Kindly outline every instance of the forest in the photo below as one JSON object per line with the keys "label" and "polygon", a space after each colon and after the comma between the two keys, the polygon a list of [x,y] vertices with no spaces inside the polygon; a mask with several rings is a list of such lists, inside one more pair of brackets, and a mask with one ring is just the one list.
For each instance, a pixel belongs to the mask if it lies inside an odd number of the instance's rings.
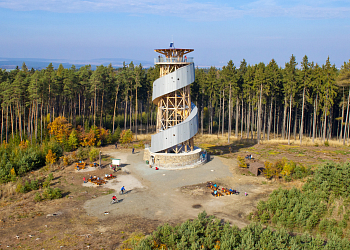
{"label": "forest", "polygon": [[219,219],[214,216],[207,216],[205,211],[198,215],[198,218],[194,220],[188,220],[184,223],[173,226],[166,224],[159,226],[151,235],[144,237],[140,235],[136,235],[127,241],[124,249],[138,249],[142,250],[161,249],[233,249],[314,249],[350,249],[350,245],[348,239],[342,239],[336,234],[331,234],[327,242],[318,235],[314,237],[307,233],[291,235],[285,228],[274,229],[270,227],[265,227],[258,223],[253,223],[241,229],[236,226],[231,226],[228,222],[224,223]]}
{"label": "forest", "polygon": [[[141,64],[136,66],[132,63],[119,68],[99,66],[94,71],[89,64],[78,69],[73,66],[68,69],[61,65],[55,70],[51,63],[43,70],[28,69],[25,64],[11,71],[0,70],[1,131],[0,136],[0,182],[6,182],[15,179],[14,175],[22,175],[45,164],[45,158],[49,153],[54,155],[55,161],[65,153],[81,147],[99,146],[117,141],[122,131],[129,131],[128,135],[133,134],[136,140],[139,133],[154,133],[156,120],[156,107],[152,102],[152,84],[159,76],[159,66],[144,69]],[[283,68],[277,65],[273,59],[268,65],[261,63],[251,66],[243,59],[238,68],[230,61],[221,69],[213,67],[207,68],[197,68],[195,81],[191,86],[191,98],[199,109],[199,133],[215,134],[227,137],[229,143],[231,135],[241,139],[255,139],[259,144],[262,140],[279,139],[293,139],[302,141],[303,137],[321,139],[326,145],[329,139],[336,139],[348,144],[349,134],[350,61],[338,69],[327,59],[324,65],[315,64],[304,57],[299,67],[293,54]]]}
{"label": "forest", "polygon": [[[224,136],[234,136],[241,139],[269,140],[273,138],[294,139],[302,141],[303,137],[316,138],[326,141],[332,138],[347,143],[349,136],[350,60],[337,69],[328,57],[324,65],[313,64],[306,55],[299,64],[293,54],[287,63],[281,67],[273,59],[266,65],[262,63],[250,65],[243,59],[239,66],[235,66],[231,60],[223,68],[196,68],[196,80],[191,86],[191,98],[199,109],[199,123],[200,133],[218,134]],[[159,77],[159,70],[157,66],[146,69],[132,63],[119,68],[99,66],[93,71],[89,64],[78,69],[73,66],[68,69],[61,65],[55,70],[51,63],[43,70],[28,69],[24,62],[22,67],[9,72],[0,68],[1,108],[1,143],[8,142],[17,135],[20,141],[27,139],[31,142],[43,142],[48,135],[47,125],[59,116],[66,117],[73,127],[81,126],[84,130],[94,126],[109,129],[113,134],[117,126],[124,130],[131,129],[137,138],[137,134],[154,132],[156,120],[156,107],[152,102],[152,82]]]}
{"label": "forest", "polygon": [[326,237],[336,233],[340,237],[349,237],[349,227],[350,205],[349,192],[350,186],[349,179],[350,175],[349,168],[349,163],[340,164],[328,163],[318,167],[312,177],[307,180],[300,190],[295,187],[289,190],[281,188],[274,190],[267,201],[259,201],[257,208],[258,210],[250,216],[252,220],[255,220],[265,224],[269,224],[275,227],[285,227],[292,231],[309,232],[321,234]]}

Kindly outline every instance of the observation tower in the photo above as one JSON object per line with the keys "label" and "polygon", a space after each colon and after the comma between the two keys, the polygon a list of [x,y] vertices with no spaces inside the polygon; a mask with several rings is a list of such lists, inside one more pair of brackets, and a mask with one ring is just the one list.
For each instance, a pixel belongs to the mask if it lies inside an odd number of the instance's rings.
{"label": "observation tower", "polygon": [[194,146],[193,138],[198,131],[198,108],[191,102],[190,89],[190,84],[194,82],[195,78],[195,70],[193,58],[186,55],[194,50],[192,49],[185,49],[175,48],[174,43],[171,43],[169,48],[165,49],[155,49],[155,52],[161,53],[155,60],[155,64],[160,66],[160,76],[153,84],[152,102],[157,106],[157,115],[156,134],[152,135],[151,142],[151,147],[145,149],[144,159],[149,161],[150,165],[166,168],[176,168],[194,165],[203,161],[204,156],[202,151]]}

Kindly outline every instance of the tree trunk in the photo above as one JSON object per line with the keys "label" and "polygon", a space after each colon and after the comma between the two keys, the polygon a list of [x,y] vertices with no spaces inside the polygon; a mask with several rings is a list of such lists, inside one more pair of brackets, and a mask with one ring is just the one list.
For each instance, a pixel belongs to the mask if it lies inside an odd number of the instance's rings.
{"label": "tree trunk", "polygon": [[225,105],[225,101],[224,88],[223,90],[223,97],[222,112],[222,136],[224,136],[224,123],[225,117],[224,112],[225,114],[224,110],[225,112],[225,107],[224,103]]}
{"label": "tree trunk", "polygon": [[113,118],[113,135],[115,131],[115,120],[117,105],[117,99],[119,88],[117,88],[115,99],[114,105]]}
{"label": "tree trunk", "polygon": [[138,110],[138,97],[137,84],[136,87],[136,93],[135,108],[135,138],[137,141],[137,126]]}
{"label": "tree trunk", "polygon": [[104,101],[104,91],[102,91],[101,104],[100,120],[100,128],[102,128],[103,117],[103,113]]}
{"label": "tree trunk", "polygon": [[342,139],[343,121],[344,123],[344,109],[345,99],[344,90],[344,86],[343,89],[343,95],[342,110],[342,114],[341,121],[340,130],[339,141],[343,140]]}
{"label": "tree trunk", "polygon": [[228,131],[228,143],[230,143],[231,129],[231,123],[232,119],[231,112],[231,84],[230,82],[230,86],[229,99],[229,117],[228,126],[229,124]]}
{"label": "tree trunk", "polygon": [[14,138],[14,121],[13,118],[14,120],[12,110],[12,105],[10,105],[10,109],[11,121],[12,135],[13,140]]}
{"label": "tree trunk", "polygon": [[303,94],[302,109],[302,115],[301,119],[300,132],[300,146],[302,143],[303,132],[304,118],[304,112],[305,96],[305,86],[303,89]]}
{"label": "tree trunk", "polygon": [[264,104],[264,113],[263,128],[263,140],[265,140],[265,136],[266,126],[266,114],[267,116],[266,112],[267,114],[266,107],[268,105]]}
{"label": "tree trunk", "polygon": [[244,105],[243,96],[242,98],[242,103],[241,110],[242,108],[241,115],[241,141],[243,137],[243,128],[244,114]]}
{"label": "tree trunk", "polygon": [[328,112],[327,108],[328,94],[328,89],[327,92],[325,106],[324,118],[323,133],[323,141],[324,143],[326,138],[327,122],[327,112]]}
{"label": "tree trunk", "polygon": [[126,95],[125,103],[124,116],[124,130],[126,130],[127,116],[128,101],[128,95]]}
{"label": "tree trunk", "polygon": [[96,85],[95,85],[94,100],[94,119],[93,117],[94,121],[94,125],[95,127],[96,117],[96,100],[97,96],[95,95],[97,95],[96,90]]}
{"label": "tree trunk", "polygon": [[349,94],[347,104],[346,119],[345,123],[344,132],[343,145],[345,145],[347,133],[347,126],[349,115],[349,110],[350,94],[350,87],[349,89]]}
{"label": "tree trunk", "polygon": [[270,133],[272,120],[272,116],[273,102],[273,98],[271,98],[270,109],[269,116],[268,127],[267,136],[267,140],[271,139],[270,138]]}
{"label": "tree trunk", "polygon": [[23,140],[22,135],[22,129],[21,116],[20,107],[18,101],[17,103],[18,117],[19,118],[18,122],[19,124],[19,128],[21,142]]}
{"label": "tree trunk", "polygon": [[[274,140],[276,137],[276,129],[277,131],[277,139],[278,137],[278,121],[277,124],[277,130],[276,127],[276,110],[277,112],[276,105],[276,101],[275,99],[275,103],[274,116]],[[279,116],[278,114],[278,118],[279,120]]]}
{"label": "tree trunk", "polygon": [[203,136],[204,124],[203,126],[204,120],[204,90],[202,87],[202,95],[201,110],[201,133]]}
{"label": "tree trunk", "polygon": [[129,119],[130,125],[129,124],[130,127],[131,132],[132,130],[132,99],[133,97],[131,93],[130,97],[129,114],[130,115]]}
{"label": "tree trunk", "polygon": [[247,139],[249,139],[250,127],[251,121],[251,117],[250,119],[251,115],[251,107],[250,96],[249,99],[249,105],[248,109],[249,108],[248,112],[247,125]]}
{"label": "tree trunk", "polygon": [[292,106],[292,93],[290,96],[290,108],[289,106],[290,112],[289,116],[288,129],[288,145],[290,145],[290,136],[291,122]]}
{"label": "tree trunk", "polygon": [[240,110],[239,104],[239,100],[237,95],[236,102],[236,121],[235,132],[235,136],[238,140],[238,131],[239,115],[239,108]]}
{"label": "tree trunk", "polygon": [[219,93],[220,104],[219,107],[219,116],[218,114],[219,118],[218,116],[219,120],[218,127],[218,132],[217,137],[219,137],[220,133],[221,119],[221,114],[220,116],[221,108],[222,105],[221,104],[222,100],[221,95],[221,90]]}
{"label": "tree trunk", "polygon": [[261,113],[262,97],[262,85],[261,83],[260,90],[259,106],[258,108],[257,125],[257,130],[258,128],[257,134],[258,136],[257,141],[258,139],[258,144],[260,144],[261,134],[260,135],[261,131]]}
{"label": "tree trunk", "polygon": [[[315,102],[313,103],[315,103],[314,106],[314,112],[313,127],[313,133],[312,142],[314,143],[315,136],[317,132],[316,131],[316,123],[317,113],[318,93],[317,93]],[[349,90],[349,94],[350,96],[350,92]]]}
{"label": "tree trunk", "polygon": [[285,100],[284,105],[284,112],[283,117],[282,132],[282,138],[283,140],[285,139],[286,129],[285,131],[286,123],[287,107],[287,99],[285,96],[284,102]]}
{"label": "tree trunk", "polygon": [[294,134],[294,140],[296,140],[296,136],[297,124],[297,104],[295,107],[295,113],[294,126],[294,130],[293,128]]}
{"label": "tree trunk", "polygon": [[2,119],[1,126],[1,140],[0,142],[2,145],[3,141],[3,126],[4,122],[3,117],[4,108],[2,106],[2,116],[1,121]]}

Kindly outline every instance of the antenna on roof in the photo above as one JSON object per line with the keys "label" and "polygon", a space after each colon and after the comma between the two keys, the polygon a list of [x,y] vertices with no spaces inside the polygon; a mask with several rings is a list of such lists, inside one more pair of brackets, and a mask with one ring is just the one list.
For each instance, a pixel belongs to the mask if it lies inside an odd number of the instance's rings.
{"label": "antenna on roof", "polygon": [[170,47],[171,49],[175,49],[173,38],[173,35],[172,37],[172,42],[170,43]]}

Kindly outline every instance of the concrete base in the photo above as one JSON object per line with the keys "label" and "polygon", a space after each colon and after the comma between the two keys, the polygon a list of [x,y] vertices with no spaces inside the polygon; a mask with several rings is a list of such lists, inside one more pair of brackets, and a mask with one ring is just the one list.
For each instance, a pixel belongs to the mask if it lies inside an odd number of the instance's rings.
{"label": "concrete base", "polygon": [[[171,153],[157,153],[151,152],[149,148],[144,149],[144,154],[143,161],[149,161],[149,165],[154,167],[158,167],[161,169],[175,170],[180,169],[192,168],[206,162],[206,153],[203,152],[202,149],[195,147],[193,151],[178,153],[179,154]],[[203,153],[205,155],[203,158]]]}

